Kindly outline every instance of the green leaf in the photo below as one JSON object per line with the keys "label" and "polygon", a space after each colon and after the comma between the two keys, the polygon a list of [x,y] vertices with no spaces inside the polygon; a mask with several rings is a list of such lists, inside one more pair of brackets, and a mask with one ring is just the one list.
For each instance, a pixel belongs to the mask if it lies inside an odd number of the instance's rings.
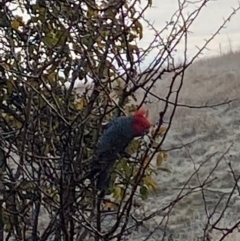
{"label": "green leaf", "polygon": [[43,39],[44,43],[49,47],[52,47],[56,45],[58,41],[58,37],[57,36],[54,32],[50,31],[49,32],[48,31]]}
{"label": "green leaf", "polygon": [[113,190],[113,197],[118,200],[119,198],[120,200],[123,196],[123,191],[122,187],[118,186],[115,186]]}
{"label": "green leaf", "polygon": [[57,74],[54,70],[53,72],[49,73],[48,78],[49,83],[54,83],[56,78]]}
{"label": "green leaf", "polygon": [[8,80],[6,83],[7,87],[7,91],[8,95],[11,95],[13,91],[13,86],[12,82]]}
{"label": "green leaf", "polygon": [[78,110],[82,110],[87,103],[85,98],[83,98],[79,100],[76,104],[76,109]]}
{"label": "green leaf", "polygon": [[5,232],[9,232],[13,230],[12,224],[10,223],[6,223],[4,226],[4,230]]}
{"label": "green leaf", "polygon": [[31,181],[25,180],[24,179],[18,187],[19,190],[29,191],[33,191],[33,190],[35,187],[33,182]]}
{"label": "green leaf", "polygon": [[36,4],[35,7],[36,5],[36,10],[38,10],[39,14],[39,20],[43,21],[41,22],[47,21],[45,20],[46,18],[46,10],[47,12],[46,8],[42,7],[38,7],[40,6]]}
{"label": "green leaf", "polygon": [[141,186],[140,189],[140,193],[143,200],[147,199],[147,198],[149,194],[149,190],[147,186],[147,184],[146,186],[145,184]]}
{"label": "green leaf", "polygon": [[141,144],[139,140],[133,140],[128,147],[127,150],[128,153],[131,154],[135,153],[140,149],[141,145]]}

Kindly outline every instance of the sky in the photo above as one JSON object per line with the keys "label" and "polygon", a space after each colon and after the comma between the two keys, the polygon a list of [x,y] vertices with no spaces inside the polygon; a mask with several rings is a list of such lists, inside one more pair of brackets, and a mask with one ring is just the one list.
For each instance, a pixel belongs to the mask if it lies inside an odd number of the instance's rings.
{"label": "sky", "polygon": [[[232,12],[232,8],[237,8],[240,4],[240,0],[216,0],[208,2],[190,29],[191,33],[189,36],[188,48],[188,52],[189,56],[193,56],[197,50],[196,46],[201,47],[204,43],[205,39],[208,39],[217,29],[222,23],[224,18],[227,18],[230,13]],[[208,57],[214,55],[219,55],[220,52],[225,53],[229,51],[231,46],[232,50],[240,49],[240,11],[235,15],[234,15],[230,22],[227,23],[227,27],[223,30],[221,32],[211,43],[208,50],[204,51],[204,55],[201,57]],[[166,21],[169,21],[174,12],[178,9],[178,0],[153,0],[153,7],[147,11],[144,17],[148,19],[153,23],[154,27],[160,30],[164,27]],[[144,36],[141,42],[140,40],[140,45],[144,47],[148,45],[152,38],[154,33],[145,24],[144,32]],[[190,0],[188,5],[183,12],[186,17],[191,12],[203,1]],[[178,49],[179,54],[175,53],[177,57],[181,58],[183,47],[181,44]],[[154,53],[151,54],[153,57]]]}

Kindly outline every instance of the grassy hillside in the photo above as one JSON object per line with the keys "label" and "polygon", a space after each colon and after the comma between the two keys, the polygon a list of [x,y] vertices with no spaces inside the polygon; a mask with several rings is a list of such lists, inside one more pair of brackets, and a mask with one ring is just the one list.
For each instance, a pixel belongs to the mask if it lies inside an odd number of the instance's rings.
{"label": "grassy hillside", "polygon": [[[204,228],[207,222],[207,215],[205,209],[205,204],[209,210],[217,213],[213,215],[212,220],[216,220],[218,214],[222,212],[229,196],[234,186],[234,181],[227,162],[231,162],[234,171],[236,175],[240,175],[240,155],[239,151],[240,131],[240,52],[232,52],[221,56],[204,59],[195,62],[186,72],[184,83],[181,93],[179,103],[198,106],[207,104],[208,105],[223,102],[227,99],[239,99],[228,105],[219,106],[215,108],[178,108],[173,123],[172,127],[163,146],[170,149],[173,147],[181,145],[181,142],[186,144],[195,141],[193,144],[181,149],[170,151],[169,159],[167,165],[171,167],[174,172],[170,175],[163,173],[158,178],[160,189],[156,196],[149,200],[147,210],[150,211],[157,207],[164,206],[176,197],[188,179],[194,172],[195,168],[204,163],[198,173],[200,177],[195,176],[189,185],[194,187],[199,185],[198,180],[199,177],[203,182],[209,174],[211,179],[218,178],[209,185],[210,191],[206,189],[205,193],[208,204],[206,204],[200,191],[189,195],[175,205],[170,215],[168,225],[176,235],[173,240],[198,241],[197,237],[201,237]],[[239,221],[240,203],[240,198],[238,193],[234,190],[234,195],[230,199],[229,206],[224,216],[219,222],[218,227],[222,227],[229,228]],[[164,98],[168,90],[168,86],[171,80],[169,75],[162,79],[154,89],[155,94]],[[152,97],[153,103],[147,105],[150,111],[153,122],[157,120],[158,114],[163,108],[164,103],[158,102]],[[223,240],[230,241],[240,241],[240,234],[236,230]],[[220,241],[221,232],[215,232],[211,234],[213,241]],[[219,161],[220,156],[227,150],[230,145],[233,145],[221,161]],[[225,195],[216,211],[213,210],[223,194]],[[211,173],[216,164],[218,167]],[[158,216],[159,224],[162,217]],[[155,224],[150,223],[149,229]],[[208,159],[213,153],[218,153]]]}

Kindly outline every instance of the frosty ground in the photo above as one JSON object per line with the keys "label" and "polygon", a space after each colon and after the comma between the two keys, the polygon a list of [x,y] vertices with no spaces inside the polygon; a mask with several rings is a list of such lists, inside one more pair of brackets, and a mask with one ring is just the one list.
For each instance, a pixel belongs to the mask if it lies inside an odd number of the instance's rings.
{"label": "frosty ground", "polygon": [[[175,199],[184,186],[186,182],[198,167],[202,164],[201,168],[184,189],[185,192],[194,187],[198,186],[208,177],[213,180],[205,189],[204,196],[201,189],[188,195],[176,204],[170,213],[167,225],[168,231],[171,235],[169,240],[190,241],[200,240],[209,215],[214,211],[214,215],[210,218],[211,222],[217,219],[224,208],[235,184],[234,179],[229,166],[230,162],[236,176],[240,175],[240,152],[239,148],[240,136],[240,100],[238,99],[230,104],[220,106],[213,108],[185,108],[179,107],[173,121],[171,129],[164,144],[164,148],[169,149],[176,149],[169,152],[169,158],[166,165],[172,169],[172,174],[160,172],[157,178],[159,185],[159,189],[156,194],[149,198],[145,204],[144,211],[148,213],[165,206],[171,201]],[[198,106],[216,104],[228,100],[240,98],[240,52],[232,52],[221,56],[200,60],[194,63],[188,70],[184,79],[184,83],[179,102],[182,104]],[[240,195],[237,188],[235,189],[224,214],[217,226],[220,227],[230,227],[240,220]],[[161,240],[162,232],[162,225],[159,225],[163,218],[160,214],[155,220],[148,223],[134,234],[133,240],[144,240],[153,229],[156,228],[155,234],[147,240]],[[159,81],[159,86],[155,86],[155,92],[161,96],[165,96],[170,79],[164,78]],[[157,113],[161,110],[163,103],[155,102],[148,106],[151,111],[153,121],[157,120]],[[236,241],[240,240],[240,234],[236,231],[223,240]],[[213,241],[218,240],[222,233],[214,231],[211,235]],[[175,148],[188,143],[192,143],[180,149]],[[214,210],[218,202],[219,204],[216,210]]]}

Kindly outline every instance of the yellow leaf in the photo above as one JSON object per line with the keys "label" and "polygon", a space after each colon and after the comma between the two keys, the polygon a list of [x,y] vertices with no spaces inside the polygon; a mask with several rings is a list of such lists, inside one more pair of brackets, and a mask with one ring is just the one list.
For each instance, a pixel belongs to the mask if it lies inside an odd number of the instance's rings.
{"label": "yellow leaf", "polygon": [[18,30],[19,26],[20,26],[20,22],[16,19],[14,19],[11,23],[11,27],[16,30]]}
{"label": "yellow leaf", "polygon": [[161,136],[164,135],[165,131],[166,133],[167,127],[160,127],[160,128],[157,134]]}
{"label": "yellow leaf", "polygon": [[168,172],[168,173],[172,173],[172,172],[169,168],[163,167],[158,167],[157,169],[161,171]]}
{"label": "yellow leaf", "polygon": [[143,165],[145,168],[148,164],[149,166],[150,160],[150,158],[148,157],[144,160]]}
{"label": "yellow leaf", "polygon": [[162,162],[167,160],[168,156],[167,152],[165,151],[160,151],[158,154],[156,161],[157,166],[159,166],[163,163]]}
{"label": "yellow leaf", "polygon": [[132,113],[136,111],[138,106],[133,104],[129,105],[127,105],[124,109],[128,114]]}
{"label": "yellow leaf", "polygon": [[111,101],[114,101],[112,100],[117,101],[117,97],[118,97],[117,93],[114,91],[112,91],[109,95],[109,96],[111,99]]}
{"label": "yellow leaf", "polygon": [[56,78],[56,74],[57,75],[54,71],[52,72],[48,75],[49,84],[50,83],[54,83],[54,82]]}
{"label": "yellow leaf", "polygon": [[53,198],[54,202],[58,203],[60,201],[60,197],[59,194],[55,193],[57,194],[53,195]]}
{"label": "yellow leaf", "polygon": [[162,151],[163,155],[164,161],[166,161],[168,157],[168,153],[166,151]]}
{"label": "yellow leaf", "polygon": [[151,189],[152,189],[156,190],[158,186],[157,182],[154,180],[153,179],[151,176],[147,176],[143,178],[143,181],[145,185],[146,185]]}
{"label": "yellow leaf", "polygon": [[98,11],[93,9],[90,7],[89,7],[87,12],[87,16],[92,18],[97,17],[98,17]]}
{"label": "yellow leaf", "polygon": [[76,103],[76,109],[78,110],[82,110],[84,107],[86,103],[85,99],[83,97],[81,100]]}
{"label": "yellow leaf", "polygon": [[[167,129],[167,127],[160,127],[160,128],[157,133],[156,136],[163,136]],[[151,135],[153,136],[156,131],[156,129],[154,129],[151,131]]]}
{"label": "yellow leaf", "polygon": [[14,123],[16,128],[19,129],[22,127],[22,123],[16,120],[15,119],[15,123]]}
{"label": "yellow leaf", "polygon": [[56,35],[56,34],[51,31],[47,32],[43,39],[44,42],[47,46],[52,47],[57,44],[58,40],[57,36]]}
{"label": "yellow leaf", "polygon": [[162,152],[159,152],[157,158],[156,157],[156,162],[157,166],[160,166],[162,163],[164,159],[163,154],[162,156]]}

